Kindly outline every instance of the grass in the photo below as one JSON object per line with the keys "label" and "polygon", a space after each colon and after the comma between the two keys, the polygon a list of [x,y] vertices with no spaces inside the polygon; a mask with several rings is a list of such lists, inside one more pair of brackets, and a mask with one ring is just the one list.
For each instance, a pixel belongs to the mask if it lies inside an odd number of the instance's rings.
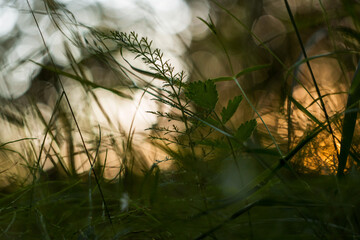
{"label": "grass", "polygon": [[[108,31],[83,27],[89,30],[89,36],[76,36],[73,42],[84,54],[83,60],[77,61],[69,47],[65,47],[69,65],[63,68],[56,66],[30,3],[28,7],[42,38],[44,50],[49,57],[49,63],[45,64],[33,59],[27,60],[55,76],[57,98],[48,114],[44,114],[44,106],[37,104],[35,98],[28,112],[9,101],[12,111],[2,113],[2,121],[10,129],[17,129],[19,135],[34,134],[14,141],[1,140],[1,177],[5,183],[0,190],[0,239],[283,239],[360,239],[359,209],[360,199],[356,190],[360,180],[358,165],[359,159],[359,138],[357,118],[360,86],[358,51],[360,44],[357,15],[353,13],[350,3],[342,3],[343,15],[351,17],[356,27],[336,27],[329,23],[337,20],[319,1],[332,51],[313,55],[312,48],[317,44],[325,44],[316,38],[320,32],[315,30],[314,43],[305,42],[302,31],[311,32],[315,26],[310,26],[299,16],[294,15],[286,0],[284,6],[288,13],[289,35],[295,35],[288,45],[301,57],[284,59],[280,50],[272,49],[268,43],[255,34],[247,24],[220,2],[213,0],[212,5],[227,18],[234,30],[240,28],[260,44],[243,53],[250,63],[259,60],[255,64],[239,69],[232,56],[236,50],[229,44],[221,26],[215,24],[214,18],[200,19],[210,30],[214,37],[212,47],[217,46],[230,74],[197,80],[196,73],[177,71],[159,48],[153,47],[152,41],[133,32]],[[280,108],[276,108],[277,102],[272,102],[267,110],[255,96],[258,90],[249,88],[250,81],[264,73],[281,78]],[[126,130],[108,110],[101,98],[131,99],[141,92],[138,105]],[[325,69],[315,70],[319,63],[333,57],[338,64],[341,77],[334,82],[341,83],[351,75],[351,80],[344,91],[328,92],[327,82],[321,81],[321,74],[326,74]],[[138,139],[135,122],[142,102],[149,95],[159,108],[148,110],[158,121],[147,128],[148,141]],[[91,65],[120,79],[118,87],[92,80],[88,70]],[[104,117],[95,125],[87,105],[97,109],[97,115]],[[332,100],[337,97],[347,102],[338,109],[332,109]],[[233,98],[220,88],[233,85],[237,93]],[[147,146],[161,155],[149,161]],[[47,14],[53,17],[58,8],[46,4]],[[263,62],[256,54],[267,56],[271,61]],[[34,123],[42,129],[35,135]],[[299,93],[306,93],[306,98],[299,97]],[[238,120],[239,113],[247,116]]]}

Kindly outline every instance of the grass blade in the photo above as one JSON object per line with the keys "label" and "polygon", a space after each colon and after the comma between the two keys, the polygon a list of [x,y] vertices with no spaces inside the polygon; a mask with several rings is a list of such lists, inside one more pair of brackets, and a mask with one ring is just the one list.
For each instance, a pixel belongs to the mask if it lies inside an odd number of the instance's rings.
{"label": "grass blade", "polygon": [[[313,83],[320,101],[321,106],[322,110],[323,111],[328,125],[329,131],[332,137],[334,148],[339,159],[339,157],[338,152],[336,144],[335,137],[334,133],[332,129],[330,119],[328,114],[326,108],[324,101],[323,101],[319,86],[318,85],[313,72],[309,61],[306,61],[307,66],[309,70]],[[305,59],[308,59],[306,51],[302,40],[299,32],[293,15],[288,2],[287,0],[284,0],[291,22],[293,26],[299,42],[303,55]]]}
{"label": "grass blade", "polygon": [[79,76],[60,70],[60,69],[49,66],[30,60],[32,62],[37,65],[38,65],[43,68],[53,72],[60,75],[67,77],[76,81],[87,86],[94,88],[101,88],[111,92],[119,96],[124,98],[131,99],[131,96],[128,95],[117,90],[113,88],[109,88],[95,83],[87,80],[85,80]]}
{"label": "grass blade", "polygon": [[351,145],[355,127],[357,116],[358,111],[347,111],[358,107],[358,103],[360,99],[360,75],[359,71],[360,67],[360,60],[353,78],[349,93],[345,114],[343,123],[342,134],[341,144],[338,167],[337,176],[340,177],[344,175],[344,169],[345,169]]}
{"label": "grass blade", "polygon": [[[79,133],[80,138],[85,151],[89,162],[91,166],[92,167],[91,158],[90,159],[90,154],[87,147],[86,146],[85,141],[83,135],[76,118],[71,104],[69,99],[62,82],[58,74],[57,75],[56,74],[57,80],[60,85],[64,95],[66,102],[68,106],[77,129]],[[53,59],[51,55],[43,34],[37,19],[34,13],[30,3],[29,0],[26,0],[26,2],[30,11],[32,16],[40,35],[42,42],[49,57],[52,65],[55,69],[57,69]],[[109,222],[113,229],[113,224],[111,218],[110,213],[107,206],[101,186],[100,186],[98,178],[96,173],[93,168],[92,168],[94,176],[96,184],[98,186],[102,201],[105,207],[106,213],[107,213],[107,217]],[[113,230],[115,233],[114,229]]]}
{"label": "grass blade", "polygon": [[[265,64],[263,65],[259,65],[247,68],[244,69],[235,75],[236,79],[237,78],[248,73],[249,73],[263,69],[271,67],[271,65],[269,64]],[[220,82],[229,81],[233,81],[233,78],[231,77],[220,77],[211,79],[213,82]]]}

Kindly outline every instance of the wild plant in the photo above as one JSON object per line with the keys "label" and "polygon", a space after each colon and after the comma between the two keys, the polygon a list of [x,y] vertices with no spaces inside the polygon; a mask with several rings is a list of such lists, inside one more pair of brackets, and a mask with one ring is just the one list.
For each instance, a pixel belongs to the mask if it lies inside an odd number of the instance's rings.
{"label": "wild plant", "polygon": [[[149,165],[145,160],[146,151],[136,146],[133,120],[127,133],[119,125],[120,139],[111,134],[105,135],[105,127],[99,126],[88,129],[74,123],[81,115],[69,110],[75,103],[68,101],[64,103],[66,88],[62,89],[50,119],[42,119],[46,128],[45,132],[52,143],[61,138],[61,130],[65,130],[69,155],[67,160],[56,154],[54,149],[43,144],[40,152],[54,164],[55,172],[62,171],[66,177],[52,177],[49,171],[43,169],[38,156],[27,165],[35,180],[16,191],[2,195],[1,236],[8,237],[36,236],[40,230],[47,240],[57,236],[65,238],[92,239],[108,238],[114,239],[152,238],[157,239],[194,238],[198,239],[213,238],[229,239],[242,237],[247,239],[297,237],[304,239],[324,239],[334,237],[359,239],[358,212],[358,196],[354,189],[359,180],[357,170],[358,156],[356,124],[360,92],[358,67],[348,64],[353,72],[347,95],[347,103],[343,109],[331,111],[326,100],[332,93],[325,94],[312,69],[314,59],[335,56],[340,63],[339,51],[317,56],[310,56],[288,2],[284,2],[301,51],[298,61],[289,66],[237,16],[219,2],[214,0],[214,4],[258,42],[279,66],[284,74],[284,84],[289,80],[297,83],[313,101],[308,106],[295,97],[295,83],[286,89],[282,103],[285,107],[281,113],[277,113],[285,123],[285,135],[269,124],[256,101],[241,80],[256,72],[274,68],[274,63],[256,65],[236,71],[225,39],[211,17],[200,20],[209,27],[225,56],[231,72],[228,76],[205,79],[194,79],[183,71],[178,71],[159,48],[153,47],[152,41],[133,32],[104,32],[88,28],[91,34],[78,41],[80,47],[123,79],[121,88],[109,87],[89,80],[82,63],[76,61],[68,49],[67,54],[70,64],[69,68],[59,69],[53,64],[47,65],[35,62],[43,68],[56,74],[59,79],[66,78],[79,84],[94,101],[110,125],[115,125],[113,119],[108,116],[96,94],[99,89],[123,98],[132,98],[131,93],[140,92],[145,96],[149,95],[160,106],[158,110],[148,110],[159,120],[147,129],[152,145],[164,152],[164,158],[156,159]],[[320,158],[334,158],[329,172],[314,171],[310,174],[305,164],[308,157],[316,154]],[[347,47],[341,54],[352,54],[357,58],[359,42],[357,31],[346,28],[335,29],[345,34],[348,40],[343,40]],[[222,82],[233,82],[241,94],[229,99],[223,105],[219,100],[222,93],[217,89]],[[106,177],[105,171],[112,167],[107,164],[109,151],[115,152],[115,158],[119,159],[120,166],[115,167],[116,174],[110,179]],[[73,163],[78,155],[87,155],[90,167],[80,175]],[[242,104],[250,105],[252,118],[239,122],[233,120],[240,111],[244,111]],[[304,68],[299,68],[303,63],[306,68],[315,91],[310,91],[308,86],[302,83]],[[309,123],[306,129],[300,129],[295,117],[294,111]],[[326,155],[320,150],[321,142],[330,137],[330,150]],[[75,143],[74,136],[81,133],[91,136],[79,144]],[[140,69],[127,54],[145,64]],[[54,122],[61,120],[65,123],[57,130]],[[33,220],[26,230],[21,229],[29,219]],[[311,110],[313,106],[320,108],[320,116]],[[1,150],[7,150],[9,142],[0,145]],[[328,32],[334,31],[329,24]],[[303,135],[295,136],[299,130]]]}

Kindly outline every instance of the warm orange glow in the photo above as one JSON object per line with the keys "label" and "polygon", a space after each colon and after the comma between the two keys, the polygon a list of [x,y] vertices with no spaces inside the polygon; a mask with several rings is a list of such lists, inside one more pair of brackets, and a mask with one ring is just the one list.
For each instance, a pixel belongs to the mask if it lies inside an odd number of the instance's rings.
{"label": "warm orange glow", "polygon": [[300,152],[300,158],[303,158],[303,164],[305,168],[305,172],[314,172],[325,175],[328,174],[335,174],[337,169],[338,160],[337,159],[337,153],[340,149],[340,144],[338,141],[336,144],[337,150],[334,149],[333,140],[329,133],[324,131],[325,132],[321,133],[312,141],[304,152],[304,157]]}
{"label": "warm orange glow", "polygon": [[[324,175],[329,174],[336,174],[338,162],[337,155],[340,151],[340,147],[341,133],[339,127],[332,123],[332,128],[334,132],[335,138],[336,149],[335,150],[333,137],[326,128],[320,133],[298,153],[293,162],[300,167],[301,171],[305,173],[315,173]],[[338,65],[334,59],[318,59],[311,62],[311,65],[323,97],[327,112],[330,118],[336,114],[340,113],[344,110],[346,101],[346,95],[340,92],[346,92],[346,83],[339,81],[341,72]],[[320,108],[320,102],[315,88],[311,82],[311,77],[306,65],[301,65],[300,70],[302,73],[301,81],[307,86],[307,92],[302,86],[298,85],[294,88],[293,97],[315,117],[322,122],[326,122],[324,111]],[[299,140],[305,137],[307,132],[311,131],[316,125],[304,112],[292,105],[292,119],[294,132],[293,147],[299,142]]]}

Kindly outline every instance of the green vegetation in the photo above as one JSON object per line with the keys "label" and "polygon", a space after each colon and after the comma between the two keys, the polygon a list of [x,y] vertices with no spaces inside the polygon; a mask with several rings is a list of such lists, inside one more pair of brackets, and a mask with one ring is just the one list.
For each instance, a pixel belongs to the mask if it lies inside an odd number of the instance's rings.
{"label": "green vegetation", "polygon": [[[360,44],[359,18],[355,1],[338,1],[342,9],[340,16],[351,18],[352,26],[333,26],[330,22],[338,20],[338,16],[327,11],[322,2],[318,1],[323,16],[310,23],[304,17],[294,15],[287,0],[282,4],[287,13],[288,34],[289,56],[285,58],[281,49],[274,48],[273,39],[262,39],[240,18],[220,2],[213,0],[210,4],[227,20],[232,32],[241,31],[240,41],[252,37],[255,43],[240,55],[232,42],[238,36],[227,36],[209,15],[209,20],[199,19],[210,29],[209,45],[221,50],[217,53],[230,73],[223,76],[201,77],[201,73],[177,71],[161,50],[153,46],[152,41],[133,32],[128,33],[88,28],[90,35],[77,37],[74,43],[86,57],[77,62],[69,47],[64,48],[70,65],[61,69],[55,64],[44,37],[44,49],[50,58],[47,64],[32,59],[28,60],[54,76],[59,94],[51,110],[51,116],[44,116],[36,102],[30,107],[40,123],[46,127],[38,147],[34,144],[36,137],[7,142],[0,139],[1,161],[8,161],[0,171],[9,183],[0,190],[0,239],[360,239],[360,192],[356,191],[360,183],[359,166],[359,124],[357,120],[360,96],[359,50]],[[124,100],[134,98],[136,93],[141,93],[140,103],[144,96],[150,96],[159,108],[147,110],[158,120],[146,130],[152,147],[160,151],[166,157],[148,162],[147,151],[135,136],[135,116],[131,116],[130,130],[119,128],[97,96],[99,89]],[[88,98],[93,100],[112,132],[100,126],[92,128],[83,123],[76,106],[81,104],[73,101],[64,82],[78,84]],[[120,85],[115,87],[91,80],[86,67],[90,63],[120,78]],[[320,67],[323,59],[333,59],[340,73],[334,84],[317,78],[326,72]],[[14,124],[25,126],[28,119],[18,120],[16,115],[2,114],[2,118]],[[231,54],[242,57],[249,65],[237,66]],[[313,54],[313,46],[331,48],[331,52]],[[80,158],[85,159],[89,169],[82,171],[77,162]],[[326,28],[328,42],[322,43],[323,28],[319,30],[318,24]],[[275,90],[263,81],[256,85],[257,78],[265,78],[275,86]],[[55,147],[61,148],[64,141],[66,155],[59,154]],[[11,146],[21,143],[25,153]],[[275,93],[278,102],[268,96],[270,92]],[[54,7],[49,5],[46,13],[51,15]],[[339,97],[335,108],[331,98]],[[303,32],[307,34],[309,41],[304,41]],[[37,25],[35,13],[29,6]],[[119,166],[110,165],[116,160]]]}

